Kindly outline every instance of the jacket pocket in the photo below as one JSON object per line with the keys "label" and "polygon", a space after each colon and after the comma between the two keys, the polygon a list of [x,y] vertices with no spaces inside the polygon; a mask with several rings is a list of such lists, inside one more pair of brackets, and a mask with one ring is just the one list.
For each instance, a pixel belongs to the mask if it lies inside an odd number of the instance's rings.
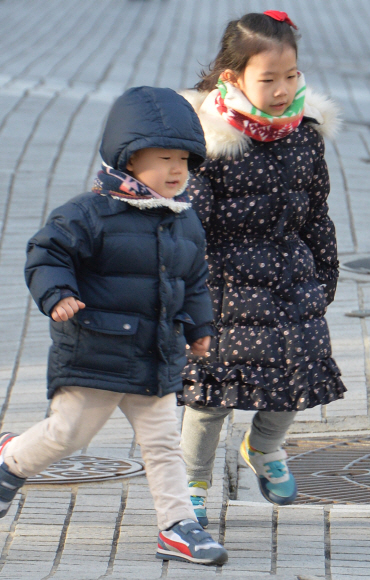
{"label": "jacket pocket", "polygon": [[139,317],[127,314],[85,309],[79,311],[74,318],[77,325],[77,337],[74,349],[72,366],[76,368],[87,369],[99,372],[111,374],[128,375],[132,367],[136,350],[136,337],[138,329]]}

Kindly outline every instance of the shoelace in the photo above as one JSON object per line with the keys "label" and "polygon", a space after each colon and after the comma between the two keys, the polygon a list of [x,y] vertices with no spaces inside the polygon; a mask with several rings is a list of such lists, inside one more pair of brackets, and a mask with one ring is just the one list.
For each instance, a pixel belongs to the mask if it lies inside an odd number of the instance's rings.
{"label": "shoelace", "polygon": [[283,462],[279,461],[272,461],[274,462],[270,462],[263,464],[268,468],[267,470],[271,477],[275,478],[279,478],[284,476],[287,472],[286,468]]}
{"label": "shoelace", "polygon": [[204,497],[200,496],[191,496],[191,501],[193,506],[199,506],[203,508],[205,507],[206,500]]}

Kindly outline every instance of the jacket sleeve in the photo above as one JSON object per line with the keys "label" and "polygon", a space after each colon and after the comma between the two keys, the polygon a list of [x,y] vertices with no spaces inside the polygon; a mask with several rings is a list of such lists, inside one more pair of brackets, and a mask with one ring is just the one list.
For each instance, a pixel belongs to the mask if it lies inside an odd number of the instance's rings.
{"label": "jacket sleeve", "polygon": [[191,173],[188,188],[189,195],[193,208],[196,212],[206,232],[207,232],[210,225],[210,221],[214,200],[214,194],[211,180],[207,173],[207,169],[210,162],[206,162],[195,172]]}
{"label": "jacket sleeve", "polygon": [[208,265],[205,258],[205,247],[206,247],[204,231],[199,222],[199,235],[198,250],[190,271],[190,274],[185,281],[185,292],[184,309],[194,322],[194,325],[184,324],[184,331],[187,342],[191,344],[198,339],[207,336],[214,336],[213,316],[212,305],[210,295],[206,283],[208,275]]}
{"label": "jacket sleeve", "polygon": [[328,208],[327,199],[330,189],[330,184],[328,171],[324,155],[324,141],[320,137],[317,154],[318,156],[315,166],[315,171],[311,187],[308,192],[310,200],[310,209],[308,218],[300,232],[300,236],[310,249],[313,255],[316,265],[316,276],[318,280],[323,286],[325,295],[329,305],[334,299],[339,273],[339,264],[337,256],[337,246],[335,228],[334,224],[328,214]]}
{"label": "jacket sleeve", "polygon": [[92,257],[93,247],[93,236],[88,224],[88,217],[80,206],[70,202],[53,211],[49,217],[45,226],[29,240],[27,248],[27,259],[25,269],[25,276],[27,285],[38,307],[43,314],[50,316],[52,310],[57,303],[63,298],[70,295],[80,299],[79,291],[75,273],[81,268],[82,261]]}

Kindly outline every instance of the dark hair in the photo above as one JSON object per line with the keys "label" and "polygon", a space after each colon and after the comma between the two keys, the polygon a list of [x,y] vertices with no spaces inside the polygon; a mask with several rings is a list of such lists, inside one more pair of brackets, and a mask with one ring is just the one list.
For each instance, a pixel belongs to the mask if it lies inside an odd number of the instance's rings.
{"label": "dark hair", "polygon": [[194,87],[200,91],[209,91],[214,89],[221,73],[226,69],[230,69],[239,76],[243,72],[251,57],[262,52],[270,49],[273,43],[292,46],[297,55],[297,43],[298,37],[287,22],[278,21],[269,16],[262,13],[249,13],[236,20],[230,21],[226,28],[221,41],[221,48],[216,58],[209,66],[209,72],[201,71],[201,79]]}

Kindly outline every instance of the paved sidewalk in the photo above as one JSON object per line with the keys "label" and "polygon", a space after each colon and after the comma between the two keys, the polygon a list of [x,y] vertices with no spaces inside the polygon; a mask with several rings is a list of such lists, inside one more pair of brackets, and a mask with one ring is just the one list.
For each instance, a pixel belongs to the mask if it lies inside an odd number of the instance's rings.
{"label": "paved sidewalk", "polygon": [[[49,340],[47,319],[40,315],[29,296],[22,277],[26,243],[53,207],[89,188],[100,164],[98,149],[105,117],[114,98],[128,87],[143,84],[178,88],[194,86],[200,66],[212,60],[225,22],[246,12],[275,8],[286,11],[300,27],[300,66],[312,86],[333,96],[341,105],[345,122],[343,132],[334,142],[327,141],[327,158],[331,173],[330,213],[336,224],[342,264],[361,257],[370,257],[370,206],[369,202],[370,132],[370,6],[366,0],[273,0],[0,0],[0,173],[2,185],[0,199],[0,429],[21,432],[46,415],[45,372]],[[301,496],[296,506],[277,509],[260,498],[252,472],[239,464],[237,448],[252,414],[238,411],[224,425],[209,503],[211,533],[225,543],[230,555],[229,563],[220,569],[155,560],[157,528],[145,477],[78,485],[28,485],[18,496],[6,518],[0,521],[0,580],[103,580],[176,579],[241,578],[288,580],[356,580],[370,577],[370,506],[354,492],[368,490],[370,483],[366,446],[369,438],[370,318],[346,317],[347,312],[370,309],[370,276],[342,270],[337,296],[328,313],[334,353],[349,391],[345,400],[299,414],[289,441],[293,468],[299,470],[308,457],[338,440],[343,465],[331,467],[332,452],[310,470],[323,474],[321,490]],[[141,459],[128,422],[117,411],[84,453],[97,457]],[[350,503],[332,502],[327,491],[328,481],[352,485],[353,497]],[[357,459],[346,459],[344,440],[358,441]],[[312,443],[316,450],[298,452]]]}

